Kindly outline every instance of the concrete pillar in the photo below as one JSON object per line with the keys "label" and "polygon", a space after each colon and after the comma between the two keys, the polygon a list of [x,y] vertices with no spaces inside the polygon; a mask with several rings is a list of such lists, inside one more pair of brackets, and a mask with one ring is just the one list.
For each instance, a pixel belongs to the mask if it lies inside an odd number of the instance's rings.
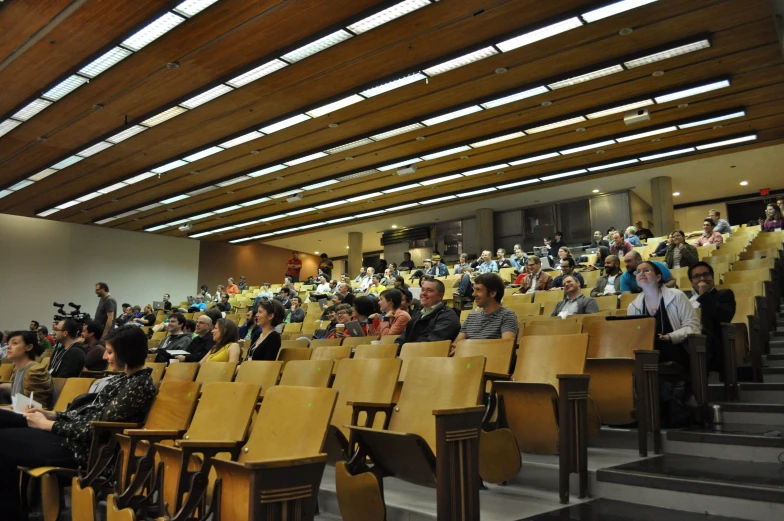
{"label": "concrete pillar", "polygon": [[480,251],[489,250],[494,254],[494,218],[492,209],[483,208],[476,210],[476,232],[477,242]]}
{"label": "concrete pillar", "polygon": [[672,181],[670,177],[660,177],[652,178],[650,182],[651,186],[651,199],[653,214],[654,227],[653,232],[661,236],[669,234],[673,230],[674,224],[674,211]]}
{"label": "concrete pillar", "polygon": [[349,277],[353,279],[360,271],[362,264],[362,252],[363,234],[360,232],[349,232],[348,237],[348,261],[347,270]]}

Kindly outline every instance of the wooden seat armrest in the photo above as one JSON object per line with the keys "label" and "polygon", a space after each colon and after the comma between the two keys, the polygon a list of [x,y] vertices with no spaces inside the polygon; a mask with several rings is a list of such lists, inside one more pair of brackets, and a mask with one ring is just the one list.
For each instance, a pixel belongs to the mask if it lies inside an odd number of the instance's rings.
{"label": "wooden seat armrest", "polygon": [[510,374],[502,373],[497,373],[486,371],[484,373],[484,377],[488,380],[493,380],[491,381],[500,380],[508,380],[512,377],[511,376]]}
{"label": "wooden seat armrest", "polygon": [[386,429],[390,419],[395,403],[371,402],[358,402],[348,401],[347,404],[353,408],[352,415],[351,424],[355,426],[358,425],[359,417],[360,413],[365,412],[365,426],[371,426],[374,424],[376,416],[380,413],[384,413],[384,421],[383,428]]}
{"label": "wooden seat armrest", "polygon": [[89,423],[93,428],[110,429],[117,430],[121,431],[127,429],[137,429],[143,427],[143,423],[117,422],[93,421]]}
{"label": "wooden seat armrest", "polygon": [[441,409],[433,410],[432,413],[435,416],[445,416],[467,414],[475,413],[479,412],[483,413],[485,410],[485,406],[481,405],[476,406],[468,407],[461,408],[447,409]]}
{"label": "wooden seat armrest", "polygon": [[130,437],[143,439],[146,437],[152,437],[166,439],[177,439],[182,435],[183,431],[173,430],[136,429],[126,429],[122,433]]}
{"label": "wooden seat armrest", "polygon": [[227,460],[220,460],[213,458],[211,463],[216,467],[228,467],[241,468],[253,471],[258,470],[279,468],[292,467],[302,465],[307,465],[317,463],[326,463],[328,455],[324,453],[296,458],[278,458],[259,461],[251,461],[239,462]]}
{"label": "wooden seat armrest", "polygon": [[234,449],[238,449],[242,445],[243,441],[219,441],[197,440],[176,440],[175,445],[184,449],[189,449],[195,451],[198,449],[225,449],[226,452]]}

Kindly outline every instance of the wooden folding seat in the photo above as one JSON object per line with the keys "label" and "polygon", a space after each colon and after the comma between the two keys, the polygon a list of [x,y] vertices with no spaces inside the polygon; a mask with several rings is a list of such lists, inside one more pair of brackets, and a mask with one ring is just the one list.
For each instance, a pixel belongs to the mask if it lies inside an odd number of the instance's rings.
{"label": "wooden folding seat", "polygon": [[559,302],[564,299],[564,290],[555,290],[553,291],[539,291],[534,293],[533,302],[536,303],[541,303],[543,304],[553,302]]}
{"label": "wooden folding seat", "polygon": [[[550,317],[556,306],[561,300],[549,300],[543,303],[542,311],[542,315],[546,317]],[[563,293],[561,292],[553,292],[556,293]]]}
{"label": "wooden folding seat", "polygon": [[309,347],[309,342],[304,339],[294,340],[296,339],[289,339],[287,340],[285,339],[281,341],[281,348],[305,348]]}
{"label": "wooden folding seat", "polygon": [[499,268],[499,276],[503,279],[505,283],[511,283],[516,276],[515,272],[516,268]]}
{"label": "wooden folding seat", "polygon": [[607,296],[602,296],[594,297],[594,299],[597,303],[600,311],[605,310],[614,310],[618,308],[618,304],[619,300],[617,296],[613,295],[609,295]]}
{"label": "wooden folding seat", "polygon": [[747,246],[741,242],[733,242],[731,243],[725,243],[721,244],[720,248],[711,253],[711,257],[715,254],[722,255],[733,254],[737,255],[745,250]]}
{"label": "wooden folding seat", "polygon": [[525,303],[529,303],[533,302],[533,295],[531,294],[520,293],[518,287],[518,292],[514,293],[508,298],[503,300],[502,303],[503,305],[508,306],[514,302]]}
{"label": "wooden folding seat", "polygon": [[762,356],[764,352],[764,343],[761,336],[763,330],[757,307],[764,303],[764,297],[746,293],[735,293],[736,311],[731,323],[722,324],[722,343],[724,358],[724,387],[726,400],[738,400],[737,368],[750,362],[752,369],[752,375],[753,381],[762,382]]}
{"label": "wooden folding seat", "polygon": [[[311,341],[310,346],[311,349],[314,349],[318,347],[329,346],[340,346],[342,342],[342,338],[331,338],[329,339],[315,339]],[[304,347],[302,346],[296,346],[299,347]]]}
{"label": "wooden folding seat", "polygon": [[400,335],[385,335],[380,338],[381,343],[384,344],[395,344],[397,339]]}
{"label": "wooden folding seat", "polygon": [[745,260],[741,260],[737,261],[732,264],[732,271],[744,271],[765,268],[774,270],[776,258],[774,257],[763,257],[765,258],[760,258]]}
{"label": "wooden folding seat", "polygon": [[345,337],[341,345],[345,346],[354,347],[361,345],[367,345],[378,339],[374,337]]}
{"label": "wooden folding seat", "polygon": [[413,359],[424,357],[448,357],[451,344],[452,343],[448,340],[433,342],[416,342],[406,343],[401,347],[399,358],[403,361],[401,370],[399,376],[399,381],[405,381],[405,377],[407,373],[408,366]]}
{"label": "wooden folding seat", "polygon": [[523,317],[526,318],[518,323],[522,326],[536,322],[543,322],[562,323],[558,321],[569,322],[573,322],[577,321],[578,315],[571,315],[564,319],[558,316],[554,317],[547,316],[543,316],[533,317]]}
{"label": "wooden folding seat", "polygon": [[697,246],[696,248],[698,253],[698,257],[700,261],[701,260],[706,257],[711,256],[716,249],[716,245],[707,245],[703,246]]}
{"label": "wooden folding seat", "polygon": [[350,345],[342,345],[340,346],[324,346],[313,349],[313,350],[310,360],[332,360],[334,363],[332,371],[332,375],[336,374],[338,367],[342,360],[351,358],[352,348]]}
{"label": "wooden folding seat", "polygon": [[281,347],[278,353],[276,360],[283,362],[284,366],[290,361],[299,360],[309,360],[312,353],[312,349],[305,347]]}
{"label": "wooden folding seat", "polygon": [[200,367],[195,379],[196,381],[201,383],[203,386],[209,383],[218,382],[231,382],[238,364],[237,362],[204,362]]}
{"label": "wooden folding seat", "polygon": [[267,390],[271,387],[276,385],[280,377],[280,374],[283,368],[283,361],[256,361],[250,360],[240,364],[234,383],[253,383],[261,386],[260,397],[263,397]]}
{"label": "wooden folding seat", "polygon": [[600,277],[602,273],[598,270],[593,270],[591,271],[582,271],[578,273],[583,277],[584,283],[583,288],[589,290],[593,288]]}
{"label": "wooden folding seat", "polygon": [[461,310],[460,313],[460,323],[463,324],[473,310]]}
{"label": "wooden folding seat", "polygon": [[10,382],[13,373],[16,366],[12,363],[4,363],[0,365],[0,383]]}
{"label": "wooden folding seat", "polygon": [[194,381],[194,380],[199,369],[199,362],[170,362],[167,367],[163,377],[162,382],[179,381]]}
{"label": "wooden folding seat", "polygon": [[287,323],[289,324],[284,324],[283,328],[283,332],[286,333],[294,333],[301,332],[302,330],[302,323]]}
{"label": "wooden folding seat", "polygon": [[279,383],[280,386],[328,387],[334,363],[332,360],[293,360],[285,365]]}
{"label": "wooden folding seat", "polygon": [[[411,360],[398,403],[354,403],[353,421],[363,412],[370,416],[382,411],[389,416],[388,430],[375,429],[368,426],[351,426],[351,440],[359,448],[348,463],[338,462],[336,466],[336,482],[339,507],[344,521],[379,521],[386,519],[382,483],[383,477],[390,476],[420,485],[437,486],[437,519],[479,519],[479,493],[480,479],[478,473],[479,433],[485,408],[480,405],[485,359],[481,356],[464,358],[418,358]],[[373,464],[369,469],[365,463],[368,456]]]}
{"label": "wooden folding seat", "polygon": [[387,358],[396,358],[398,347],[396,343],[383,343],[380,345],[360,345],[355,348],[353,359],[364,359]]}
{"label": "wooden folding seat", "polygon": [[718,253],[723,250],[714,250],[710,256],[705,257],[701,260],[712,265],[720,263],[724,263],[729,264],[736,261],[740,253]]}
{"label": "wooden folding seat", "polygon": [[742,253],[738,255],[739,260],[748,260],[771,257],[775,259],[780,257],[780,250],[774,247],[774,248],[755,250],[747,251]]}
{"label": "wooden folding seat", "polygon": [[52,408],[53,411],[58,412],[64,412],[72,401],[77,397],[83,394],[87,393],[94,380],[93,378],[66,378],[63,386],[57,394],[57,399]]}
{"label": "wooden folding seat", "polygon": [[495,381],[495,388],[499,398],[499,423],[510,427],[520,451],[539,454],[560,454],[559,489],[561,503],[567,503],[569,496],[569,472],[578,472],[580,481],[579,498],[585,497],[587,485],[587,461],[586,438],[598,432],[600,421],[595,407],[588,397],[589,377],[585,374],[588,334],[548,336],[527,336],[520,343],[512,381]]}
{"label": "wooden folding seat", "polygon": [[154,340],[162,341],[163,339],[169,335],[169,331],[158,331],[154,333],[153,334],[151,339]]}
{"label": "wooden folding seat", "polygon": [[620,296],[618,309],[627,309],[629,304],[637,298],[639,294],[628,292],[623,292]]}
{"label": "wooden folding seat", "polygon": [[145,367],[148,367],[152,369],[151,377],[154,385],[158,386],[162,379],[166,369],[167,363],[165,362],[149,362],[149,361],[145,363]]}
{"label": "wooden folding seat", "polygon": [[534,303],[528,302],[519,302],[513,299],[508,302],[508,303],[504,302],[504,306],[512,310],[519,317],[537,316],[541,315],[542,304],[538,302]]}
{"label": "wooden folding seat", "polygon": [[573,335],[582,333],[582,323],[575,321],[559,320],[561,321],[537,321],[529,323],[522,329],[519,338],[530,336]]}
{"label": "wooden folding seat", "polygon": [[[241,444],[245,440],[260,390],[259,385],[248,383],[222,383],[205,384],[194,414],[185,432],[155,432],[154,441],[147,453],[139,462],[137,474],[122,495],[110,494],[107,498],[107,521],[116,521],[133,519],[125,509],[144,512],[149,517],[163,517],[175,513],[179,510],[193,480],[201,472],[208,474],[212,464],[212,456],[228,453],[236,458]],[[157,458],[161,459],[157,469],[153,488],[144,493],[143,486],[149,479],[143,472],[149,472]],[[144,436],[143,432],[128,431],[130,435]]]}

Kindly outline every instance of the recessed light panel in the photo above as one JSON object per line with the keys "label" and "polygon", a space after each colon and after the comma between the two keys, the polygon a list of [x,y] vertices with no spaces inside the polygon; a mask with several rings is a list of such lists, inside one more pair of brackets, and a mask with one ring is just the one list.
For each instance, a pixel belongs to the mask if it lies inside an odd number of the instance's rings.
{"label": "recessed light panel", "polygon": [[104,188],[102,188],[98,190],[97,191],[103,194],[105,194],[118,190],[127,186],[128,186],[127,183],[123,182],[119,182],[119,183],[114,184]]}
{"label": "recessed light panel", "polygon": [[141,125],[148,127],[152,127],[162,123],[179,115],[187,111],[185,108],[179,106],[175,106],[170,108],[141,122]]}
{"label": "recessed light panel", "polygon": [[256,178],[265,175],[282,170],[287,168],[287,165],[280,164],[269,167],[247,174],[250,177]]}
{"label": "recessed light panel", "polygon": [[746,110],[741,110],[743,111],[733,112],[733,113],[706,119],[684,124],[679,124],[677,128],[685,129],[707,124],[709,124],[735,118],[742,117],[746,116]]}
{"label": "recessed light panel", "polygon": [[33,181],[39,181],[53,174],[58,171],[58,170],[51,168],[47,168],[28,178],[29,179]]}
{"label": "recessed light panel", "polygon": [[364,100],[362,96],[355,94],[328,104],[311,110],[305,113],[312,117],[316,118],[354,104]]}
{"label": "recessed light panel", "polygon": [[506,141],[508,140],[520,138],[525,136],[525,133],[521,132],[516,132],[505,135],[493,138],[474,143],[471,143],[470,147],[478,148]]}
{"label": "recessed light panel", "polygon": [[586,22],[591,23],[641,6],[655,2],[657,0],[623,0],[588,12],[581,15]]}
{"label": "recessed light panel", "polygon": [[352,37],[351,33],[341,29],[335,32],[303,46],[280,57],[288,63],[293,63],[299,61],[333,46]]}
{"label": "recessed light panel", "polygon": [[592,113],[585,115],[589,119],[595,119],[639,108],[652,105],[654,104],[653,100],[648,99],[635,102]]}
{"label": "recessed light panel", "polygon": [[662,153],[645,156],[640,157],[640,160],[644,161],[648,161],[666,157],[688,153],[696,151],[694,147],[690,147],[686,148]]}
{"label": "recessed light panel", "polygon": [[319,158],[325,157],[329,154],[322,152],[318,152],[283,163],[289,166],[293,166],[312,161]]}
{"label": "recessed light panel", "polygon": [[176,26],[185,21],[183,17],[170,12],[163,15],[140,30],[125,40],[122,45],[135,51],[138,51],[176,27]]}
{"label": "recessed light panel", "polygon": [[630,69],[646,65],[692,52],[710,47],[710,43],[708,39],[704,39],[699,41],[674,48],[636,59],[624,62],[625,66]]}
{"label": "recessed light panel", "polygon": [[579,18],[574,17],[545,27],[544,27],[499,43],[496,46],[504,52],[508,52],[517,48],[537,42],[581,26],[583,23]]}
{"label": "recessed light panel", "polygon": [[494,47],[489,46],[467,54],[428,68],[423,70],[424,73],[431,77],[481,60],[499,53]]}
{"label": "recessed light panel", "polygon": [[192,17],[218,1],[219,0],[187,0],[177,5],[178,6],[173,10],[187,17]]}
{"label": "recessed light panel", "polygon": [[420,205],[424,205],[437,203],[449,200],[456,199],[456,196],[452,195],[447,195],[449,196],[445,196],[427,200],[418,202]]}
{"label": "recessed light panel", "polygon": [[51,166],[57,170],[61,170],[78,162],[84,159],[83,157],[74,155],[67,158]]}
{"label": "recessed light panel", "polygon": [[560,154],[556,152],[551,152],[553,153],[548,153],[530,157],[522,159],[508,162],[510,165],[515,166],[547,159],[560,156]]}
{"label": "recessed light panel", "polygon": [[672,126],[663,128],[640,133],[628,136],[616,138],[618,142],[626,142],[634,140],[648,137],[677,130],[677,126]]}
{"label": "recessed light panel", "polygon": [[78,75],[72,75],[64,80],[60,83],[44,93],[42,96],[43,97],[51,101],[57,101],[71,92],[88,82],[88,79]]}
{"label": "recessed light panel", "polygon": [[460,198],[469,197],[485,193],[496,191],[497,190],[493,187],[489,187],[487,188],[481,189],[463,193],[457,194],[457,197]]}
{"label": "recessed light panel", "polygon": [[22,122],[11,119],[8,119],[0,123],[0,136],[2,136],[9,132],[22,123]]}
{"label": "recessed light panel", "polygon": [[687,97],[694,96],[730,86],[729,80],[722,80],[712,83],[691,88],[661,96],[655,98],[655,101],[660,104]]}
{"label": "recessed light panel", "polygon": [[405,160],[382,166],[377,168],[377,170],[382,171],[388,171],[403,166],[405,166],[422,161],[421,158],[416,157]]}
{"label": "recessed light panel", "polygon": [[361,34],[387,23],[430,4],[430,0],[405,0],[359,21],[352,24],[347,27],[350,31],[356,34]]}
{"label": "recessed light panel", "polygon": [[374,141],[368,138],[364,138],[353,142],[326,150],[326,154],[333,154],[341,152],[355,148],[366,144],[370,144],[374,142]]}
{"label": "recessed light panel", "polygon": [[231,148],[250,141],[263,137],[262,133],[254,131],[225,142],[218,145],[222,148],[226,149]]}
{"label": "recessed light panel", "polygon": [[586,121],[586,118],[582,116],[572,118],[544,125],[525,130],[526,134],[531,134],[538,133],[558,128],[563,127],[582,122]]}
{"label": "recessed light panel", "polygon": [[424,186],[428,186],[445,182],[464,177],[462,174],[452,174],[452,175],[421,181],[420,184]]}
{"label": "recessed light panel", "polygon": [[228,180],[217,183],[217,186],[221,187],[225,187],[241,182],[251,179],[249,176],[239,176]]}
{"label": "recessed light panel", "polygon": [[116,144],[144,131],[148,128],[140,125],[135,125],[114,135],[105,139],[108,141]]}
{"label": "recessed light panel", "polygon": [[548,88],[543,86],[539,86],[534,88],[533,88],[490,101],[480,104],[483,108],[487,109],[492,108],[510,103],[531,97],[548,92],[549,92]]}
{"label": "recessed light panel", "polygon": [[464,151],[471,150],[471,147],[465,145],[441,151],[421,156],[422,160],[430,160],[435,159]]}
{"label": "recessed light panel", "polygon": [[22,121],[26,121],[52,104],[52,102],[44,99],[39,98],[34,100],[11,116],[14,119]]}
{"label": "recessed light panel", "polygon": [[151,171],[157,174],[163,173],[177,168],[188,164],[182,160],[176,160],[171,162],[153,169]]}
{"label": "recessed light panel", "polygon": [[102,141],[77,153],[77,155],[84,157],[89,157],[98,153],[114,145],[109,142]]}
{"label": "recessed light panel", "polygon": [[478,105],[473,105],[468,107],[447,113],[442,115],[427,119],[422,121],[423,125],[430,126],[435,125],[443,122],[458,118],[481,111],[483,109]]}
{"label": "recessed light panel", "polygon": [[427,77],[420,73],[415,73],[396,80],[391,81],[375,87],[366,90],[361,92],[361,95],[367,98],[370,98],[395,89],[426,79]]}
{"label": "recessed light panel", "polygon": [[614,65],[602,69],[549,84],[548,85],[549,88],[555,90],[575,85],[586,82],[620,72],[624,70],[621,65]]}
{"label": "recessed light panel", "polygon": [[587,173],[587,169],[580,169],[572,171],[541,177],[540,176],[540,180],[546,181],[563,178],[570,177],[582,174]]}
{"label": "recessed light panel", "polygon": [[160,201],[160,203],[164,205],[169,204],[180,201],[191,197],[186,194],[181,194]]}
{"label": "recessed light panel", "polygon": [[233,87],[241,87],[279,70],[287,66],[285,62],[275,59],[252,69],[226,82]]}
{"label": "recessed light panel", "polygon": [[114,47],[78,71],[80,75],[93,78],[100,74],[129,56],[133,52],[121,47]]}
{"label": "recessed light panel", "polygon": [[592,167],[588,167],[587,169],[592,172],[595,171],[599,171],[603,170],[633,164],[640,162],[636,159],[632,159],[623,161]]}
{"label": "recessed light panel", "polygon": [[311,117],[305,114],[299,114],[259,129],[262,133],[266,134],[270,134],[286,128],[297,124],[304,121],[311,119]]}
{"label": "recessed light panel", "polygon": [[422,185],[418,183],[412,183],[414,184],[405,185],[397,187],[384,190],[383,191],[384,194],[387,194],[394,193],[411,189],[416,188],[420,188]]}
{"label": "recessed light panel", "polygon": [[156,174],[151,172],[147,172],[143,173],[126,180],[125,182],[128,184],[134,184],[155,176],[156,176]]}
{"label": "recessed light panel", "polygon": [[616,143],[615,140],[606,140],[600,142],[584,145],[577,147],[561,150],[560,153],[562,155],[566,155],[579,152],[611,145]]}
{"label": "recessed light panel", "polygon": [[234,90],[232,87],[224,84],[220,84],[200,94],[180,103],[180,105],[189,109],[192,109],[217,98]]}
{"label": "recessed light panel", "polygon": [[368,193],[353,197],[347,199],[347,201],[351,202],[355,202],[375,197],[379,197],[383,195],[385,195],[381,192],[370,192],[372,193]]}
{"label": "recessed light panel", "polygon": [[722,146],[726,146],[745,142],[752,141],[757,139],[757,134],[726,140],[705,144],[696,146],[696,150],[704,150]]}
{"label": "recessed light panel", "polygon": [[498,164],[462,172],[462,176],[471,176],[492,171],[496,171],[502,168],[510,166],[509,164],[503,163]]}
{"label": "recessed light panel", "polygon": [[198,160],[220,152],[225,150],[218,146],[214,146],[196,153],[190,155],[183,158],[183,160],[189,162],[193,162]]}
{"label": "recessed light panel", "polygon": [[413,124],[409,125],[385,132],[375,135],[371,136],[371,140],[378,141],[409,132],[419,129],[424,128],[424,125],[417,123]]}

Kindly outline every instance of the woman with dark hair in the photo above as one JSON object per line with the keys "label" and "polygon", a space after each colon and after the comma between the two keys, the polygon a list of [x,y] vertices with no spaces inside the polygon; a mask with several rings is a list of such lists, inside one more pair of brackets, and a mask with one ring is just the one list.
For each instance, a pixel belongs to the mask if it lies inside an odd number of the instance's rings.
{"label": "woman with dark hair", "polygon": [[780,209],[774,204],[768,204],[765,213],[765,220],[760,222],[762,232],[771,232],[783,229],[784,223]]}
{"label": "woman with dark hair", "polygon": [[368,319],[372,321],[372,326],[369,327],[368,335],[380,338],[386,335],[400,335],[405,329],[406,325],[410,319],[410,315],[405,310],[401,309],[402,297],[402,291],[392,288],[384,291],[380,294],[378,303],[380,308],[381,313],[374,313],[368,316]]}
{"label": "woman with dark hair", "polygon": [[674,230],[671,235],[671,239],[665,255],[664,262],[668,268],[673,269],[684,267],[689,267],[695,264],[699,261],[699,256],[698,252],[694,246],[685,242],[685,235],[683,231],[679,230]]}
{"label": "woman with dark hair", "polygon": [[0,519],[28,519],[19,500],[19,467],[56,466],[75,469],[86,468],[93,434],[91,422],[97,421],[137,423],[144,420],[154,400],[156,390],[151,378],[152,369],[144,367],[147,351],[147,338],[138,327],[128,325],[114,330],[106,338],[106,358],[111,364],[124,372],[108,381],[99,392],[81,395],[74,400],[65,412],[44,411],[27,407],[23,415],[7,411],[0,411],[0,507]]}
{"label": "woman with dark hair", "polygon": [[212,332],[215,343],[212,348],[199,363],[203,364],[206,362],[239,362],[241,351],[238,341],[239,337],[238,326],[232,321],[221,317],[217,322]]}
{"label": "woman with dark hair", "polygon": [[260,301],[255,318],[257,326],[261,328],[253,333],[251,339],[251,346],[247,354],[247,360],[265,360],[272,361],[276,360],[281,346],[281,335],[274,329],[284,320],[285,310],[280,302],[276,300]]}
{"label": "woman with dark hair", "polygon": [[43,350],[38,341],[36,331],[23,330],[9,333],[7,340],[7,354],[6,359],[14,363],[14,371],[10,383],[0,384],[0,395],[6,404],[12,403],[10,398],[20,394],[29,397],[34,393],[34,399],[46,407],[50,407],[54,391],[53,382],[46,368],[41,364],[36,362],[36,358],[42,354]]}

